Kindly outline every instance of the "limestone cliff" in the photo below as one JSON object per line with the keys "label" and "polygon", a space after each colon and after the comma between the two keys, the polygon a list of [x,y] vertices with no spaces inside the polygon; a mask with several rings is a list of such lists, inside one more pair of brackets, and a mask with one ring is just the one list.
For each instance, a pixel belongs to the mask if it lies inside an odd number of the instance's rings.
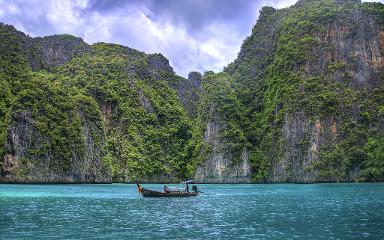
{"label": "limestone cliff", "polygon": [[[367,163],[370,153],[366,151],[369,139],[381,139],[380,131],[382,118],[379,113],[383,102],[379,96],[383,88],[383,59],[384,55],[383,34],[383,6],[379,4],[362,3],[358,1],[316,1],[302,0],[292,7],[280,10],[264,7],[252,34],[244,43],[237,60],[226,69],[242,86],[241,98],[245,104],[252,103],[249,118],[256,122],[253,132],[248,136],[254,147],[254,180],[265,182],[306,182],[329,181],[355,181],[373,178],[371,170],[367,170]],[[379,172],[375,179],[382,179],[382,167]],[[255,91],[245,91],[252,86]]]}
{"label": "limestone cliff", "polygon": [[202,81],[202,89],[201,98],[198,109],[196,124],[201,124],[203,145],[199,153],[201,161],[196,164],[194,177],[197,182],[218,183],[247,183],[251,182],[251,168],[249,158],[249,143],[246,139],[243,130],[241,129],[244,119],[243,112],[245,109],[237,98],[235,91],[231,86],[234,82],[227,74],[222,73],[216,74],[210,73],[206,73]]}
{"label": "limestone cliff", "polygon": [[63,157],[53,152],[55,147],[51,143],[52,139],[39,129],[38,122],[34,118],[31,112],[27,111],[13,114],[12,119],[8,128],[6,145],[4,147],[5,151],[2,182],[19,182],[48,183],[52,182],[59,183],[106,183],[111,182],[111,174],[109,170],[102,161],[103,153],[102,147],[105,141],[105,134],[102,127],[102,123],[90,118],[85,111],[80,105],[76,116],[81,124],[77,134],[81,135],[79,145],[75,145],[69,142],[65,147],[70,149],[70,155]]}
{"label": "limestone cliff", "polygon": [[41,38],[42,37],[31,39],[32,44],[36,44],[35,45],[41,57],[41,65],[39,66],[38,64],[31,61],[31,65],[33,69],[46,69],[52,71],[55,67],[60,66],[64,64],[74,57],[79,56],[85,53],[89,53],[91,51],[91,47],[80,38],[70,35],[64,34],[62,35],[57,35],[49,36]]}
{"label": "limestone cliff", "polygon": [[[318,41],[318,45],[308,52],[310,56],[317,56],[304,62],[304,76],[308,78],[324,75],[331,81],[343,83],[356,92],[363,88],[369,94],[383,86],[382,79],[384,71],[384,47],[381,37],[384,25],[379,23],[375,17],[360,9],[356,9],[345,15],[339,16],[333,21],[325,25],[325,31],[313,33],[314,38]],[[319,152],[327,150],[328,145],[334,144],[346,137],[339,126],[352,119],[357,123],[364,109],[360,108],[364,100],[358,98],[350,106],[338,105],[339,112],[327,113],[320,117],[310,118],[311,113],[296,112],[292,113],[286,113],[284,122],[283,131],[285,141],[283,162],[276,163],[273,168],[278,170],[273,172],[272,181],[290,181],[299,182],[328,181],[355,181],[361,174],[363,159],[359,159],[359,163],[354,163],[341,178],[331,174],[324,176],[319,176],[315,166],[319,159]],[[373,122],[371,126],[365,130],[374,129],[377,123]]]}
{"label": "limestone cliff", "polygon": [[184,151],[191,137],[189,132],[190,124],[186,113],[179,102],[177,93],[171,86],[182,84],[186,79],[176,76],[168,60],[161,54],[147,54],[121,45],[101,43],[88,45],[82,39],[67,35],[58,35],[41,38],[32,38],[3,23],[0,27],[0,48],[2,60],[0,64],[0,79],[5,91],[0,94],[1,101],[0,142],[3,146],[0,152],[2,160],[0,181],[11,182],[130,182],[138,181],[149,182],[162,182],[177,181],[183,178],[184,159]]}
{"label": "limestone cliff", "polygon": [[211,151],[202,165],[197,167],[195,175],[195,179],[197,182],[208,183],[251,183],[251,172],[247,149],[244,147],[238,160],[236,160],[233,152],[229,151],[227,141],[221,138],[220,134],[226,127],[220,117],[211,111],[212,116],[209,116],[209,121],[206,123],[203,141],[210,146]]}
{"label": "limestone cliff", "polygon": [[201,85],[202,77],[201,73],[197,72],[190,72],[188,76],[188,79],[185,79],[178,81],[174,84],[174,88],[176,89],[178,96],[182,105],[187,112],[190,117],[196,117],[198,104],[200,100],[202,89]]}

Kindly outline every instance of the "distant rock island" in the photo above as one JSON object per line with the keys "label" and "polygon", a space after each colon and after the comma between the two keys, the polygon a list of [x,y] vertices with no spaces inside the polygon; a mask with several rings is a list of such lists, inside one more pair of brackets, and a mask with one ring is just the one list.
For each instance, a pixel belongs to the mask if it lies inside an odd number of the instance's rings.
{"label": "distant rock island", "polygon": [[365,3],[349,0],[300,0],[293,6],[285,9],[263,8],[250,36],[244,41],[237,59],[220,73],[208,72],[191,72],[187,79],[176,75],[163,54],[148,54],[116,44],[98,43],[91,45],[72,35],[61,35],[33,38],[6,24],[0,24],[0,182],[39,183],[177,182],[182,179],[193,178],[200,183],[266,183],[289,182],[302,183],[352,181],[384,181],[384,5],[379,3]]}

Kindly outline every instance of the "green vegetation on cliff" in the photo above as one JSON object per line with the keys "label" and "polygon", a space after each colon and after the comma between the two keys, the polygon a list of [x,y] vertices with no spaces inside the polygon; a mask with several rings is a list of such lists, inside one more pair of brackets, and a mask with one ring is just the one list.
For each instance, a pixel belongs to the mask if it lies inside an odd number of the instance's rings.
{"label": "green vegetation on cliff", "polygon": [[[26,36],[9,26],[2,26],[1,43],[2,56],[1,69],[0,112],[1,116],[0,129],[1,144],[4,145],[9,134],[18,135],[18,132],[7,133],[7,128],[14,123],[18,127],[29,129],[29,125],[24,125],[21,115],[31,119],[32,127],[36,133],[32,143],[10,142],[5,148],[1,148],[1,158],[4,158],[4,151],[13,156],[18,151],[23,152],[23,163],[39,161],[49,165],[51,171],[71,172],[76,165],[73,161],[87,161],[86,158],[101,158],[102,164],[110,170],[115,181],[167,181],[181,179],[186,175],[187,149],[191,140],[191,123],[180,103],[175,90],[169,84],[182,80],[171,71],[166,59],[161,55],[149,55],[118,45],[100,43],[93,45],[91,51],[75,57],[64,65],[58,67],[51,73],[40,71],[32,72],[27,60],[28,56],[24,49],[29,40]],[[23,164],[10,163],[22,169],[25,176],[32,174]],[[52,42],[65,41],[61,35],[57,35],[58,41],[51,38]],[[16,136],[22,140],[24,136]]]}
{"label": "green vegetation on cliff", "polygon": [[220,73],[206,72],[202,81],[202,97],[199,103],[198,110],[198,114],[194,122],[193,134],[194,138],[191,145],[192,147],[190,156],[192,160],[189,164],[189,175],[192,176],[197,166],[201,165],[212,152],[211,146],[203,140],[206,129],[206,125],[209,121],[213,121],[220,126],[219,135],[219,142],[225,142],[227,148],[224,150],[233,154],[233,164],[236,164],[240,159],[242,151],[248,148],[249,144],[243,131],[244,126],[248,124],[244,115],[247,110],[241,103],[237,96],[234,86],[235,83],[233,78],[226,73]]}
{"label": "green vegetation on cliff", "polygon": [[169,87],[169,82],[178,80],[174,74],[160,69],[150,69],[148,65],[148,56],[140,52],[117,45],[105,44],[100,43],[92,46],[92,53],[74,59],[58,69],[58,74],[65,77],[64,84],[94,98],[98,103],[105,117],[107,132],[107,140],[106,144],[108,152],[107,158],[113,171],[113,175],[117,181],[130,181],[136,179],[146,179],[153,181],[161,180],[182,178],[185,173],[185,149],[191,137],[190,123],[178,100],[175,91]]}
{"label": "green vegetation on cliff", "polygon": [[[375,142],[379,142],[383,135],[379,125],[382,118],[380,111],[383,103],[383,74],[378,76],[378,82],[374,82],[375,77],[365,76],[364,86],[356,86],[356,68],[362,67],[358,61],[361,56],[352,55],[352,45],[348,56],[337,56],[337,49],[333,49],[333,44],[338,44],[329,40],[336,31],[346,31],[345,36],[351,39],[360,37],[358,31],[365,22],[364,15],[373,12],[374,19],[383,19],[382,4],[359,3],[348,1],[338,4],[333,1],[302,1],[289,9],[277,10],[265,7],[251,37],[244,42],[239,58],[226,69],[239,84],[239,99],[252,110],[246,115],[251,123],[246,129],[247,137],[255,150],[251,157],[255,181],[271,181],[271,170],[278,161],[288,160],[286,154],[290,138],[283,135],[284,129],[288,128],[287,117],[301,115],[305,116],[302,121],[309,121],[313,127],[317,121],[332,118],[334,126],[323,126],[333,128],[333,136],[324,137],[320,150],[319,160],[307,168],[317,171],[316,181],[371,180],[382,180],[382,165],[372,165],[373,148],[368,146]],[[301,142],[296,141],[296,148],[302,156],[307,155],[310,147],[310,133],[297,131],[288,133],[303,135]],[[289,182],[292,166],[296,162],[291,162],[285,165]],[[306,161],[303,157],[292,161]],[[268,45],[268,41],[274,41],[274,45]],[[265,48],[254,48],[256,44]],[[262,33],[273,32],[272,36]],[[327,53],[333,56],[328,60]],[[333,41],[343,41],[338,38]],[[260,68],[255,71],[254,66]]]}
{"label": "green vegetation on cliff", "polygon": [[[9,119],[11,105],[13,101],[14,94],[20,89],[19,85],[20,81],[24,81],[29,79],[30,68],[26,57],[23,53],[22,44],[23,38],[23,34],[15,34],[15,30],[13,27],[0,24],[0,29],[0,93],[0,145],[4,146],[6,137],[6,130]],[[0,151],[0,159],[4,159],[4,150],[1,146]]]}
{"label": "green vegetation on cliff", "polygon": [[228,151],[232,152],[235,156],[234,159],[239,159],[243,149],[249,147],[245,134],[242,129],[249,124],[245,116],[247,110],[241,103],[235,91],[235,83],[232,77],[225,73],[218,73],[216,74],[207,72],[204,77],[203,82],[203,89],[204,93],[201,102],[199,112],[202,122],[207,122],[212,114],[218,114],[220,118],[226,124],[223,130],[220,134],[220,138],[226,141],[228,145]]}

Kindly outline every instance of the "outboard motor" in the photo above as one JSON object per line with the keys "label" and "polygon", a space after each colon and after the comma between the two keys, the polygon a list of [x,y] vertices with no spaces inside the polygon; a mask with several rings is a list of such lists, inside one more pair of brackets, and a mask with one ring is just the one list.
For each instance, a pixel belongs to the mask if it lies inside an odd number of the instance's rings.
{"label": "outboard motor", "polygon": [[193,185],[195,186],[192,186],[192,191],[197,193],[198,191],[198,190],[197,186]]}

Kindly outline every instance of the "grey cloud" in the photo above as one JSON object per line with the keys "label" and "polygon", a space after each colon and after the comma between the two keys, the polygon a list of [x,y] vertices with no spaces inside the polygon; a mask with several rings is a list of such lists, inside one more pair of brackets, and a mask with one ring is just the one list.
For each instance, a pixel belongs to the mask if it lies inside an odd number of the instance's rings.
{"label": "grey cloud", "polygon": [[229,25],[236,25],[241,32],[249,31],[248,27],[255,22],[255,17],[258,11],[254,1],[246,0],[240,0],[236,1],[230,0],[209,0],[189,1],[166,0],[162,1],[152,1],[152,6],[155,16],[157,15],[170,16],[175,22],[184,23],[188,30],[193,31],[198,31],[207,24],[211,22],[223,22]]}
{"label": "grey cloud", "polygon": [[[8,1],[13,4],[13,6],[17,7],[17,11],[12,13],[9,8],[2,8],[5,12],[5,16],[0,19],[3,22],[12,24],[21,29],[20,30],[26,31],[34,35],[40,36],[54,33],[54,27],[46,17],[46,9],[44,5],[39,5],[37,1],[26,1],[16,0],[14,1]],[[5,1],[3,4],[7,4]]]}
{"label": "grey cloud", "polygon": [[175,25],[186,27],[187,30],[193,33],[198,31],[206,25],[212,22],[224,22],[229,25],[235,25],[242,32],[249,32],[249,25],[253,24],[256,20],[255,18],[258,12],[260,1],[248,0],[199,0],[191,1],[169,0],[145,0],[141,1],[137,0],[122,0],[118,1],[108,0],[97,0],[95,1],[91,1],[88,7],[85,11],[97,11],[101,13],[108,13],[121,10],[122,9],[129,9],[140,6],[141,7],[149,10],[147,16],[154,21],[165,20],[163,19],[169,20]]}

